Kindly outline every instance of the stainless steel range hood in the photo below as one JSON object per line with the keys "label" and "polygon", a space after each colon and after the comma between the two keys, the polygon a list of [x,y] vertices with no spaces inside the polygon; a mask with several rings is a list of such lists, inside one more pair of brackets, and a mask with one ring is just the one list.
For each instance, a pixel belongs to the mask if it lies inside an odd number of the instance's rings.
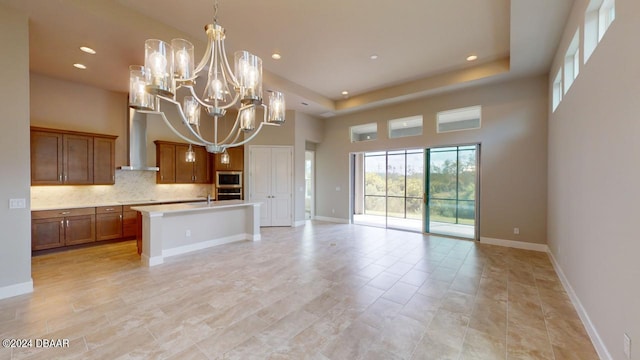
{"label": "stainless steel range hood", "polygon": [[128,165],[119,167],[121,170],[144,171],[159,171],[159,167],[154,166],[147,165],[147,119],[145,114],[138,114],[134,109],[129,109],[128,140]]}

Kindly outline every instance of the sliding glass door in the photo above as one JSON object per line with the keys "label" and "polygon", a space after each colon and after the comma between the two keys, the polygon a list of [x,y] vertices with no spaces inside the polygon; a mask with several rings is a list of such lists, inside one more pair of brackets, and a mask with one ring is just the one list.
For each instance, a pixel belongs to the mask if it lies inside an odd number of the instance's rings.
{"label": "sliding glass door", "polygon": [[[424,150],[408,150],[373,152],[355,155],[355,173],[354,178],[358,179],[354,193],[354,223],[423,232],[423,206],[422,202],[424,185]],[[363,185],[359,185],[361,180]]]}
{"label": "sliding glass door", "polygon": [[460,146],[426,149],[427,181],[425,189],[427,193],[427,200],[425,216],[426,231],[430,233],[477,239],[477,223],[478,145]]}

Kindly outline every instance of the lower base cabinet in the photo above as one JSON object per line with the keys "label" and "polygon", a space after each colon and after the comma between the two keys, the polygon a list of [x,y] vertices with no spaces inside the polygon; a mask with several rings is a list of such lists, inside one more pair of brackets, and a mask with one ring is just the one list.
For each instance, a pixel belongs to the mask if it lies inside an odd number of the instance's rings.
{"label": "lower base cabinet", "polygon": [[66,221],[65,232],[65,245],[74,245],[87,243],[95,241],[95,227],[96,223],[95,219],[95,215],[85,215],[81,216],[66,217],[65,223]]}
{"label": "lower base cabinet", "polygon": [[132,205],[127,206],[123,206],[123,218],[122,233],[122,237],[126,238],[133,237],[137,236],[138,220],[137,216],[138,212],[130,209]]}
{"label": "lower base cabinet", "polygon": [[[51,210],[32,211],[31,233],[32,237],[32,251],[44,250],[99,241],[137,238],[138,244],[138,253],[141,254],[142,228],[142,218],[139,213],[130,207],[157,204],[158,203],[147,204],[123,205]],[[185,201],[176,201],[164,203],[176,203]]]}
{"label": "lower base cabinet", "polygon": [[123,230],[123,217],[122,206],[104,206],[96,208],[96,241],[109,240],[122,238]]}
{"label": "lower base cabinet", "polygon": [[95,208],[78,208],[76,209],[70,209],[39,211],[32,212],[32,250],[41,250],[54,248],[63,246],[81,244],[95,241]]}
{"label": "lower base cabinet", "polygon": [[64,246],[65,242],[64,219],[52,218],[50,219],[32,219],[31,233],[32,237],[32,250],[42,250]]}

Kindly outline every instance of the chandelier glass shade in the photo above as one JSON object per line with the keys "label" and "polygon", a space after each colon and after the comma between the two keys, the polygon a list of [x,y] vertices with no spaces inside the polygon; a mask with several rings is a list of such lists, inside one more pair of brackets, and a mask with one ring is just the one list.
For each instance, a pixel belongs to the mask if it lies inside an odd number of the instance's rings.
{"label": "chandelier glass shade", "polygon": [[230,164],[230,157],[229,153],[225,150],[221,155],[221,156],[220,160],[221,164],[228,165]]}
{"label": "chandelier glass shade", "polygon": [[189,148],[188,149],[185,153],[185,162],[187,162],[192,163],[196,161],[196,156],[191,144],[189,144]]}
{"label": "chandelier glass shade", "polygon": [[[224,45],[225,31],[218,23],[215,15],[214,23],[205,26],[208,42],[204,56],[196,66],[194,62],[194,45],[183,39],[174,39],[169,43],[155,39],[145,41],[145,66],[130,66],[129,106],[142,113],[159,115],[170,129],[179,137],[191,144],[205,146],[209,153],[223,153],[227,147],[240,146],[252,140],[264,126],[281,125],[285,120],[285,96],[279,91],[269,91],[267,104],[263,103],[262,70],[262,59],[246,51],[238,51],[234,53],[233,72],[228,61]],[[230,131],[221,139],[218,133],[218,122],[232,106],[237,109],[237,116]],[[213,133],[205,134],[201,130],[201,114],[203,110],[213,121]],[[175,107],[171,113],[178,113],[179,121],[169,121],[164,110],[165,106]],[[206,81],[203,92],[197,95],[195,87],[197,81]],[[256,108],[262,108],[263,119],[256,125]],[[177,99],[178,91],[186,93],[182,97],[182,104]]]}

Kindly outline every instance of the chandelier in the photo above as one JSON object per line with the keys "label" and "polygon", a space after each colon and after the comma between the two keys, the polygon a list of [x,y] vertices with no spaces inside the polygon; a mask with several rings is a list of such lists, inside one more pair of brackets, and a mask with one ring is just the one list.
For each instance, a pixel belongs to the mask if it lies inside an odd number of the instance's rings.
{"label": "chandelier", "polygon": [[[169,43],[155,39],[145,41],[145,66],[130,66],[129,106],[141,113],[159,115],[165,123],[178,137],[191,144],[203,146],[211,153],[226,153],[226,148],[244,145],[253,139],[265,125],[279,126],[285,121],[285,104],[284,95],[277,91],[269,91],[268,106],[262,100],[262,59],[246,51],[237,51],[234,55],[234,71],[231,70],[224,47],[225,29],[217,23],[218,4],[216,0],[214,7],[214,22],[205,26],[208,41],[205,53],[198,65],[194,67],[194,45],[183,39],[174,39]],[[218,122],[232,106],[237,108],[237,116],[231,129],[224,139],[218,138]],[[204,136],[200,128],[200,116],[202,108],[213,120],[213,138]],[[179,118],[178,126],[169,121],[162,106],[173,106]],[[207,77],[203,92],[199,97],[193,85],[206,71]],[[263,118],[256,129],[256,110],[259,107],[263,109]],[[181,89],[186,92],[181,104],[176,98],[176,92]]]}

